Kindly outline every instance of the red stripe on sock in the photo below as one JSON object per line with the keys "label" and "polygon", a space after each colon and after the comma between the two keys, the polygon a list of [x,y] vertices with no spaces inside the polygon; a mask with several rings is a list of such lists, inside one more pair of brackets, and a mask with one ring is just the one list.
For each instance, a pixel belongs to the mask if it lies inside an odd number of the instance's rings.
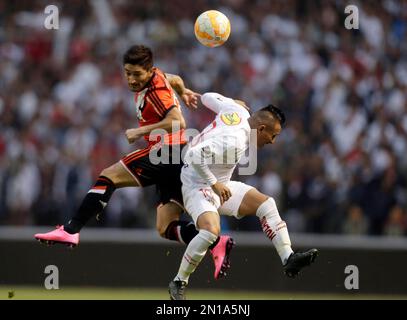
{"label": "red stripe on sock", "polygon": [[107,189],[107,186],[95,186],[93,187],[92,188],[92,189],[96,189],[105,190]]}
{"label": "red stripe on sock", "polygon": [[261,220],[261,224],[263,231],[270,240],[272,240],[275,236],[276,235],[275,233],[269,225],[265,217],[264,216]]}

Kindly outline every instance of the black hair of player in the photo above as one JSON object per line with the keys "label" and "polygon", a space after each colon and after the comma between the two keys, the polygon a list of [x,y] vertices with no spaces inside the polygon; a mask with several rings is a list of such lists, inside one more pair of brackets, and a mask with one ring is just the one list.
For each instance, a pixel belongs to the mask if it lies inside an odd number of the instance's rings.
{"label": "black hair of player", "polygon": [[126,64],[136,65],[141,66],[146,70],[150,70],[153,66],[153,56],[152,52],[150,48],[143,45],[132,45],[126,52],[123,56],[123,65]]}
{"label": "black hair of player", "polygon": [[284,125],[286,121],[286,117],[283,111],[279,108],[271,104],[270,104],[265,107],[261,109],[260,110],[260,111],[264,111],[272,113],[275,118],[280,121],[281,126],[283,126]]}

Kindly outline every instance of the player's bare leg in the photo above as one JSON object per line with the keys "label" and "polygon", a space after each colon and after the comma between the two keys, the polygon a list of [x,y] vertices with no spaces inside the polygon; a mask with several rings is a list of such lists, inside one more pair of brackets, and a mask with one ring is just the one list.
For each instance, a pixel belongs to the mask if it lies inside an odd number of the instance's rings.
{"label": "player's bare leg", "polygon": [[305,252],[298,252],[294,253],[291,248],[291,243],[286,224],[281,218],[280,216],[274,199],[263,194],[254,188],[246,193],[239,208],[239,215],[243,216],[252,215],[257,215],[260,220],[262,228],[267,237],[272,241],[281,259],[284,266],[284,271],[287,276],[293,278],[297,276],[302,268],[313,263],[318,253],[317,249],[312,249]]}
{"label": "player's bare leg", "polygon": [[57,226],[56,230],[42,234],[35,234],[36,239],[49,245],[57,243],[65,244],[71,247],[73,247],[79,244],[79,233],[81,229],[89,220],[89,219],[102,213],[113,193],[117,188],[128,187],[130,186],[135,187],[139,186],[138,182],[125,168],[119,161],[113,165],[103,170],[94,185],[86,195],[74,217],[66,224],[62,226]]}
{"label": "player's bare leg", "polygon": [[184,292],[190,276],[195,270],[205,255],[208,249],[216,240],[220,232],[220,220],[218,212],[205,212],[200,215],[197,221],[197,226],[199,230],[198,234],[189,244],[183,256],[181,264],[178,273],[174,279],[169,285],[169,292],[172,300],[184,300],[185,296]]}
{"label": "player's bare leg", "polygon": [[129,187],[135,187],[140,186],[138,182],[128,171],[121,162],[117,162],[111,166],[103,170],[102,169],[101,175],[107,177],[112,180],[113,183],[115,184],[116,188]]}
{"label": "player's bare leg", "polygon": [[[180,228],[175,228],[179,226],[179,220],[183,210],[176,202],[170,202],[165,204],[161,204],[157,207],[156,220],[156,229],[160,236],[171,240],[175,240],[182,243],[186,243],[181,234]],[[172,227],[171,223],[172,224],[177,226],[176,227]],[[195,229],[194,225],[193,227],[194,231]]]}
{"label": "player's bare leg", "polygon": [[[181,221],[179,219],[183,211],[180,205],[174,202],[169,202],[168,204],[157,206],[157,211],[156,228],[161,237],[188,245],[195,236],[199,234],[193,222]],[[220,235],[217,239],[209,248],[215,265],[214,276],[216,280],[226,276],[226,272],[230,267],[230,253],[235,243],[231,237],[227,235]]]}

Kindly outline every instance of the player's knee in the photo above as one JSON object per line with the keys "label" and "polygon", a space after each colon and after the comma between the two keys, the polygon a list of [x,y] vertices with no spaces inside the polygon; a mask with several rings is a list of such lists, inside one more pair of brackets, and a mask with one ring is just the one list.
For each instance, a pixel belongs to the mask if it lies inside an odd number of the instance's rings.
{"label": "player's knee", "polygon": [[205,230],[217,236],[219,236],[220,232],[220,227],[218,224],[210,222],[211,221],[204,221],[199,227],[200,230]]}
{"label": "player's knee", "polygon": [[106,168],[101,171],[100,176],[104,176],[108,178],[114,182],[116,177],[116,172],[115,174],[114,166],[109,166],[111,167]]}
{"label": "player's knee", "polygon": [[265,201],[257,208],[256,215],[257,216],[261,219],[266,218],[264,219],[270,220],[270,219],[275,223],[281,222],[281,218],[279,214],[275,200],[271,197],[270,197]]}
{"label": "player's knee", "polygon": [[131,184],[135,182],[134,181],[123,168],[123,166],[119,163],[115,163],[107,168],[103,169],[99,175],[104,176],[108,178],[114,183],[116,187],[128,186],[133,185]]}
{"label": "player's knee", "polygon": [[162,238],[166,238],[166,236],[167,226],[162,224],[157,223],[156,225],[156,229],[159,234]]}

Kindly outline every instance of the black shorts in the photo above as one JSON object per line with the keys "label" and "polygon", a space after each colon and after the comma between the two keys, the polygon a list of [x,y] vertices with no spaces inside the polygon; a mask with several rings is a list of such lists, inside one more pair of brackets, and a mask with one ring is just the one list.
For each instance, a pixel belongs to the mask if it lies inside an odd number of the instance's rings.
{"label": "black shorts", "polygon": [[[181,187],[182,185],[180,178],[183,163],[181,159],[181,152],[184,145],[165,146],[160,148],[155,146],[137,150],[125,156],[120,161],[138,182],[140,186],[145,187],[153,185],[157,185],[158,200],[158,204],[165,204],[169,202],[175,202],[183,208],[183,203]],[[159,160],[166,159],[163,161]]]}

